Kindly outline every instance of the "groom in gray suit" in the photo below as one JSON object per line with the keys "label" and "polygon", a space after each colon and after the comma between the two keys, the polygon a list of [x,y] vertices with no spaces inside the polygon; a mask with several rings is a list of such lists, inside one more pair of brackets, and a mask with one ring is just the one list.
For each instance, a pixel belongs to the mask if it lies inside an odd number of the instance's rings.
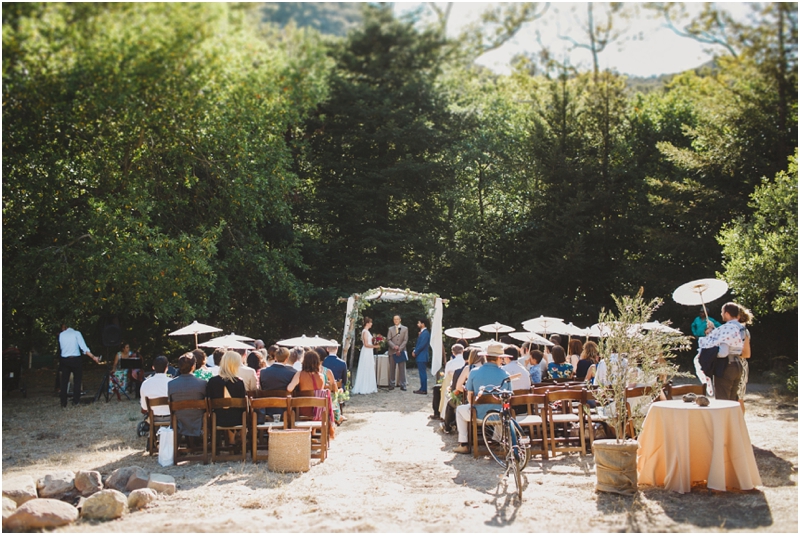
{"label": "groom in gray suit", "polygon": [[408,359],[406,351],[406,346],[408,342],[408,328],[402,325],[400,316],[395,315],[393,319],[394,325],[388,329],[387,339],[390,359],[389,366],[389,389],[394,389],[396,383],[400,387],[402,391],[407,391],[406,370],[406,363]]}

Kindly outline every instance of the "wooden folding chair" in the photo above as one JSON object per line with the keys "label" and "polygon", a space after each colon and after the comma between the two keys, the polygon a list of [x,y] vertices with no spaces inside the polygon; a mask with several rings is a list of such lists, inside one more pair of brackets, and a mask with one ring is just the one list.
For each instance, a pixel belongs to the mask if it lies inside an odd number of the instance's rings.
{"label": "wooden folding chair", "polygon": [[[246,443],[248,405],[247,398],[218,398],[209,400],[209,408],[211,415],[211,440],[212,446],[211,459],[213,463],[219,460],[234,460],[240,457],[243,462],[246,460],[246,456],[247,442]],[[216,410],[222,410],[225,409],[242,409],[241,422],[231,426],[222,426],[217,424],[217,415]],[[223,432],[223,436],[229,432],[240,432],[240,437],[241,455],[234,453],[236,445],[226,440],[226,446],[219,448],[217,434],[218,430]],[[217,449],[223,449],[228,453],[222,454],[218,454]]]}
{"label": "wooden folding chair", "polygon": [[477,416],[476,406],[486,404],[502,405],[502,400],[496,396],[488,394],[484,394],[474,399],[470,409],[470,425],[469,442],[473,453],[473,457],[477,459],[479,457],[480,453],[481,442],[479,438],[479,431],[482,429],[483,419],[478,419]]}
{"label": "wooden folding chair", "polygon": [[[254,464],[259,460],[268,460],[268,429],[275,428],[289,429],[291,426],[291,396],[282,396],[280,397],[265,397],[249,398],[251,420],[252,450],[252,457]],[[284,414],[281,421],[269,421],[262,423],[257,423],[257,409],[284,409]],[[259,455],[258,451],[260,446],[267,450],[267,455]]]}
{"label": "wooden folding chair", "polygon": [[[547,406],[547,419],[549,423],[549,431],[550,449],[554,456],[558,453],[578,452],[582,455],[586,455],[586,446],[584,430],[584,408],[582,403],[584,395],[582,390],[560,389],[562,390],[551,390],[544,395]],[[570,429],[573,424],[577,424],[579,437],[571,437]],[[563,437],[556,437],[555,426],[559,425],[562,429]],[[556,401],[560,402],[560,409],[554,409],[552,405]],[[558,447],[559,440],[564,445]],[[578,445],[573,446],[576,441]]]}
{"label": "wooden folding chair", "polygon": [[157,453],[157,428],[170,426],[170,421],[162,421],[156,422],[153,408],[159,406],[169,406],[169,400],[166,396],[164,397],[151,398],[147,397],[145,398],[147,409],[147,414],[149,426],[148,451],[151,456]]}
{"label": "wooden folding chair", "polygon": [[630,438],[635,439],[636,437],[636,431],[633,416],[633,411],[628,399],[646,396],[652,396],[654,388],[650,386],[643,386],[641,387],[628,387],[625,391],[625,403],[627,414],[626,429],[626,433]]}
{"label": "wooden folding chair", "polygon": [[[602,425],[607,437],[611,437],[613,433],[612,429],[608,424],[608,416],[597,408],[597,400],[592,390],[583,390],[584,397],[583,401],[586,419],[589,432],[589,444],[593,443],[595,440],[595,435],[594,424],[598,423]],[[589,402],[594,402],[596,407],[591,407]]]}
{"label": "wooden folding chair", "polygon": [[[328,399],[312,396],[303,396],[291,398],[291,408],[294,413],[291,417],[291,428],[300,429],[310,429],[312,441],[312,458],[317,458],[324,462],[327,456],[330,423],[328,412]],[[321,420],[315,420],[299,416],[299,408],[321,408]]]}
{"label": "wooden folding chair", "polygon": [[665,387],[665,396],[669,399],[681,398],[684,394],[693,393],[697,395],[705,395],[705,384],[699,384],[673,385],[670,381]]}
{"label": "wooden folding chair", "polygon": [[531,388],[531,393],[537,395],[544,395],[547,391],[562,390],[565,388],[562,384],[551,383],[551,384],[536,386]]}
{"label": "wooden folding chair", "polygon": [[[208,464],[208,404],[206,399],[200,400],[174,401],[169,402],[169,406],[171,415],[171,424],[173,431],[173,441],[174,461],[176,465],[181,461],[186,460],[202,460],[204,464]],[[200,438],[202,445],[202,456],[197,452],[198,448],[193,448],[189,446],[179,450],[179,437],[177,421],[177,414],[183,410],[202,410],[204,414],[202,418],[202,434]],[[180,456],[181,452],[185,454],[182,458]]]}
{"label": "wooden folding chair", "polygon": [[[530,444],[539,443],[542,447],[538,450],[531,448],[531,455],[540,454],[544,460],[548,459],[547,423],[546,414],[547,414],[545,397],[544,395],[524,394],[526,395],[513,396],[510,401],[512,406],[512,412],[517,423],[523,428],[529,428]],[[515,408],[519,406],[526,406],[526,413],[518,415]],[[537,437],[536,431],[537,427],[539,432]]]}

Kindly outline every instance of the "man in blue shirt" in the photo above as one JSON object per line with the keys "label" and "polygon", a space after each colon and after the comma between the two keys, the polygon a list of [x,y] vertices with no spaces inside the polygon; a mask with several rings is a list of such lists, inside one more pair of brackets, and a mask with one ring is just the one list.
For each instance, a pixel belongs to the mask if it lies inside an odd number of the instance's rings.
{"label": "man in blue shirt", "polygon": [[61,374],[60,394],[61,404],[62,408],[67,406],[67,395],[70,373],[73,373],[73,405],[78,405],[80,402],[82,383],[82,360],[81,353],[85,353],[97,363],[99,363],[99,359],[92,354],[85,342],[81,333],[71,328],[68,328],[66,324],[61,324],[62,331],[59,336],[59,343],[61,351],[59,366],[59,370]]}
{"label": "man in blue shirt", "polygon": [[346,362],[337,356],[338,344],[336,345],[326,347],[328,354],[324,360],[322,365],[330,370],[333,374],[334,378],[337,382],[341,382],[343,388],[345,385],[347,374],[347,366]]}
{"label": "man in blue shirt", "polygon": [[[499,386],[510,375],[498,366],[498,358],[510,357],[504,353],[502,344],[491,344],[482,355],[486,357],[486,363],[479,368],[472,370],[467,379],[465,387],[468,403],[458,407],[456,411],[456,422],[458,430],[458,438],[460,445],[453,450],[456,453],[469,453],[468,434],[471,416],[470,412],[471,406],[483,386],[488,390],[495,386]],[[501,406],[497,404],[483,404],[475,406],[477,419],[483,419],[488,411],[492,409],[500,410]],[[507,383],[504,388],[511,388]]]}
{"label": "man in blue shirt", "polygon": [[429,359],[430,343],[430,332],[428,326],[428,319],[424,318],[418,321],[417,325],[420,330],[420,334],[418,338],[414,349],[412,353],[416,360],[420,378],[420,389],[413,393],[427,395],[427,363]]}

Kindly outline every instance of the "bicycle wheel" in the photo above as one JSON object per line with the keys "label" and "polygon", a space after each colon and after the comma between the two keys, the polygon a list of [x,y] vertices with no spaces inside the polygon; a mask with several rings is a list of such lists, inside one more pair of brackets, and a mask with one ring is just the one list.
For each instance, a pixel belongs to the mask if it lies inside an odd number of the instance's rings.
{"label": "bicycle wheel", "polygon": [[517,493],[520,501],[522,501],[522,494],[523,492],[521,478],[521,473],[522,469],[519,462],[514,456],[511,456],[509,461],[511,464],[511,471],[513,472],[517,489]]}
{"label": "bicycle wheel", "polygon": [[499,411],[495,410],[490,410],[483,419],[482,430],[484,444],[492,457],[498,464],[504,468],[506,467],[506,459],[509,448],[508,446],[509,442],[507,435],[507,427],[502,424],[502,418]]}
{"label": "bicycle wheel", "polygon": [[512,419],[510,419],[509,431],[511,436],[510,442],[514,448],[519,465],[519,471],[523,470],[527,467],[531,454],[529,444],[530,439],[524,433],[522,429],[516,421]]}

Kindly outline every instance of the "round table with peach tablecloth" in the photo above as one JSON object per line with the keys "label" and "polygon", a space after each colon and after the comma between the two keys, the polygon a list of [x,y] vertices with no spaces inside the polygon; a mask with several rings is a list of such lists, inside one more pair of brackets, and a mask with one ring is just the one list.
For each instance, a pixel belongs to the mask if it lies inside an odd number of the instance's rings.
{"label": "round table with peach tablecloth", "polygon": [[681,493],[690,492],[692,483],[706,481],[708,488],[723,491],[730,489],[750,490],[762,484],[760,479],[743,413],[738,402],[712,399],[709,407],[701,407],[695,404],[676,400],[655,403],[651,406],[638,439],[640,446],[637,456],[637,464],[639,484],[659,486]]}

